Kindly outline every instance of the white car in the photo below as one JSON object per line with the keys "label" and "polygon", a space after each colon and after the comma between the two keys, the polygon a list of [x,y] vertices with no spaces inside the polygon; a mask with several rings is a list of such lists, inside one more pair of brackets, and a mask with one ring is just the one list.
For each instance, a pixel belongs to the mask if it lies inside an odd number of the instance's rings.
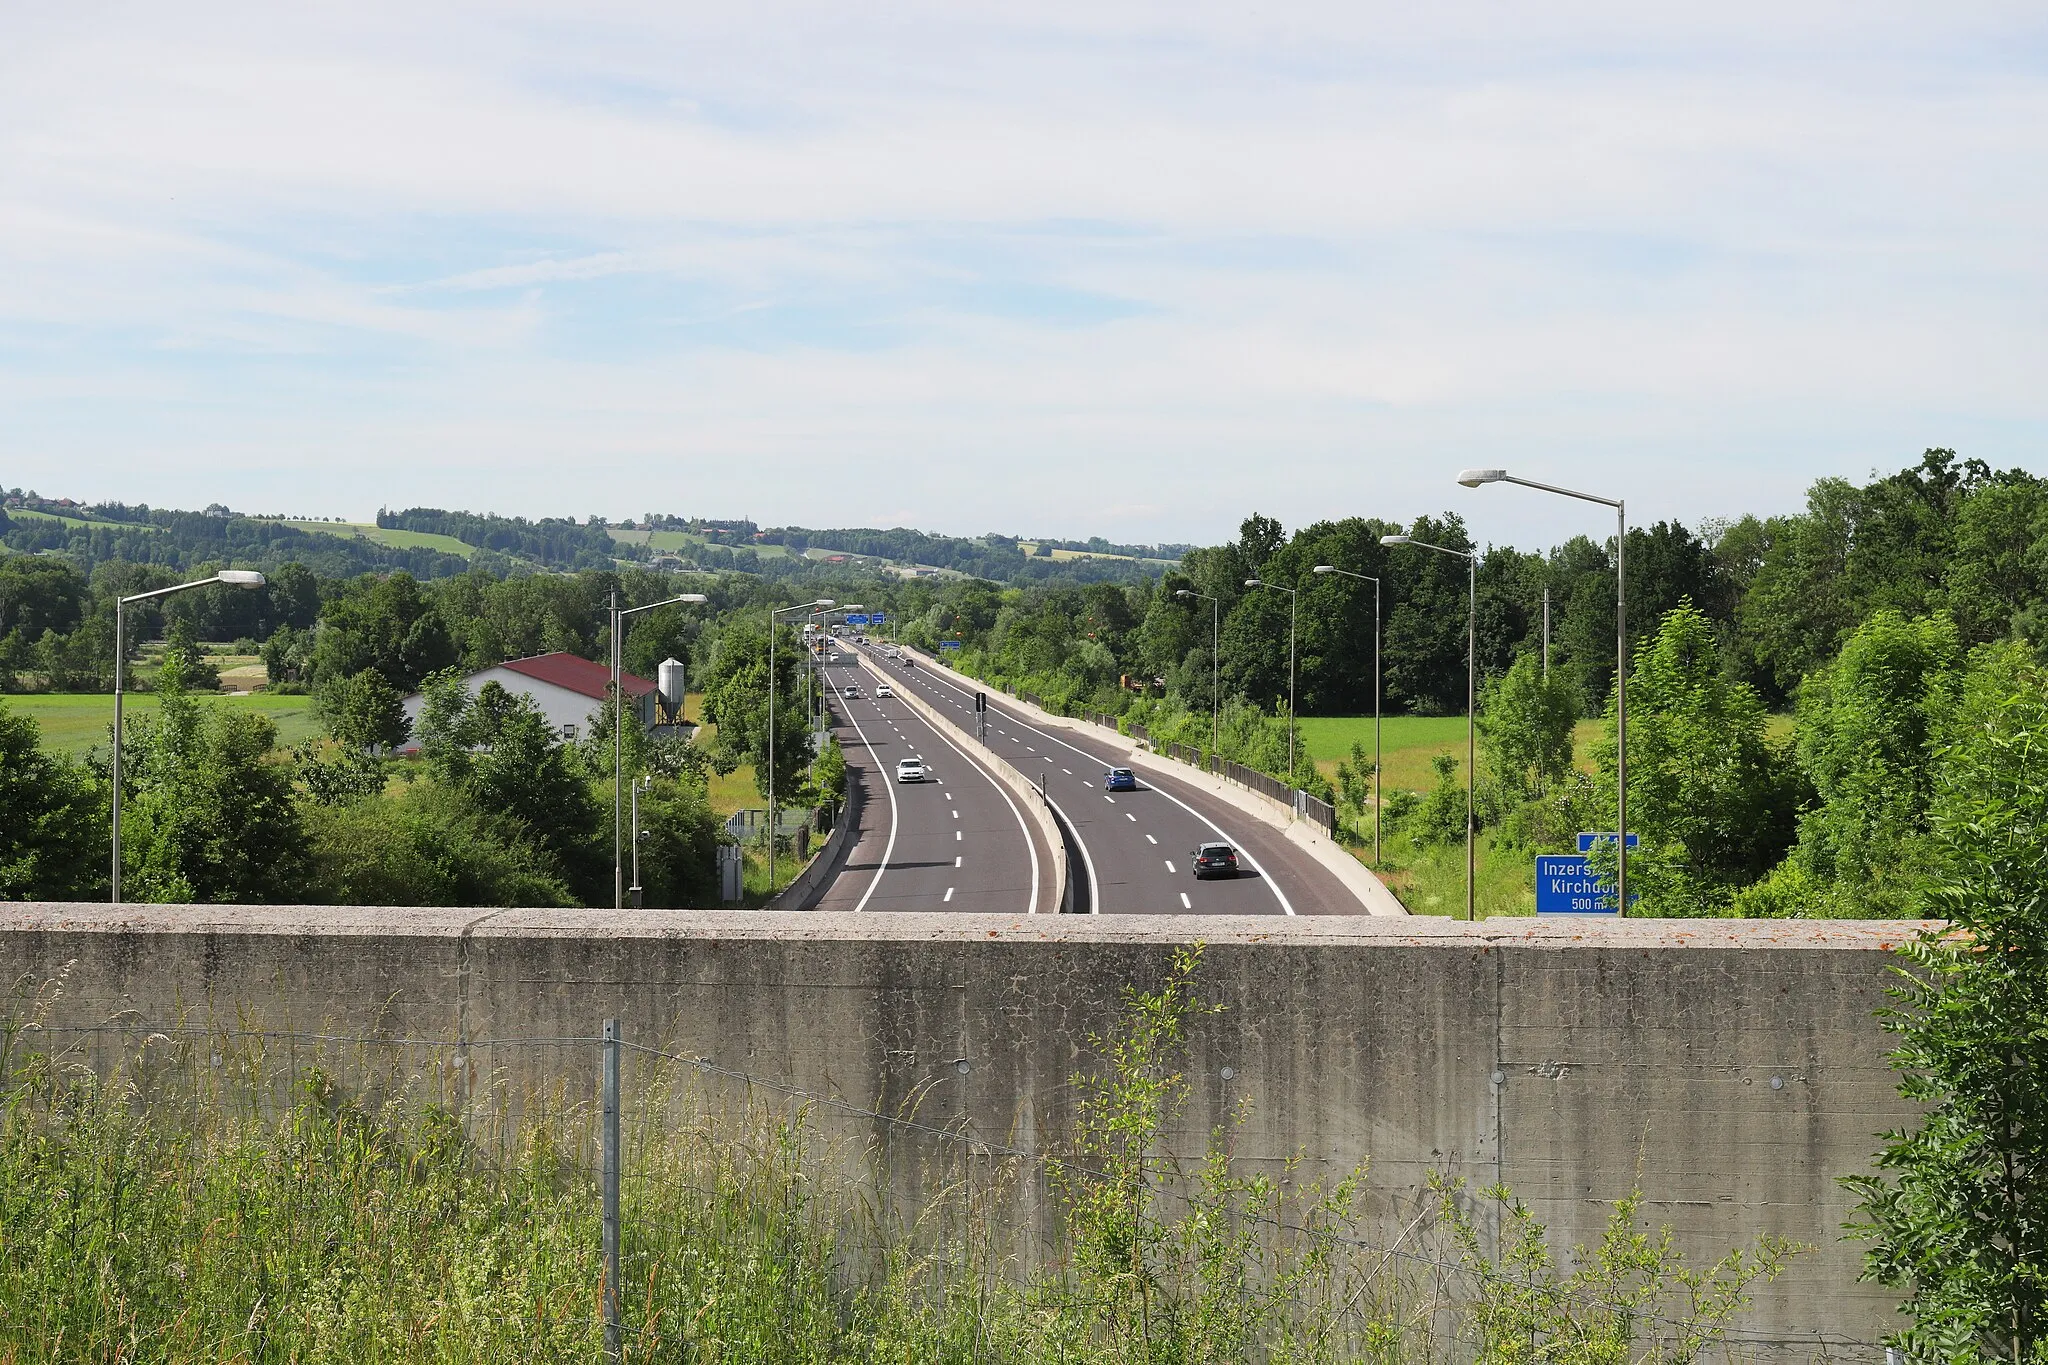
{"label": "white car", "polygon": [[907,758],[899,761],[896,767],[896,780],[900,783],[920,783],[925,780],[926,770],[920,758]]}
{"label": "white car", "polygon": [[876,688],[876,698],[888,698],[894,696],[891,688],[886,684],[878,684]]}

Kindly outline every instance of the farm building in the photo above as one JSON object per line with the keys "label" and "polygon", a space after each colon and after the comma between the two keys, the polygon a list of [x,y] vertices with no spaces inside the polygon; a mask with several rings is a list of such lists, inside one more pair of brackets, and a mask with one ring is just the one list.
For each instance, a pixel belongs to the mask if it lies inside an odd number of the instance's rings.
{"label": "farm building", "polygon": [[[463,680],[472,696],[493,681],[509,692],[530,698],[563,739],[576,739],[587,733],[592,715],[605,705],[610,672],[605,665],[562,651],[501,663],[472,673]],[[629,715],[637,717],[643,728],[656,723],[656,684],[632,674],[622,672],[621,683]],[[423,705],[422,694],[414,693],[404,698],[405,713],[416,734],[399,752],[417,753],[417,728]]]}

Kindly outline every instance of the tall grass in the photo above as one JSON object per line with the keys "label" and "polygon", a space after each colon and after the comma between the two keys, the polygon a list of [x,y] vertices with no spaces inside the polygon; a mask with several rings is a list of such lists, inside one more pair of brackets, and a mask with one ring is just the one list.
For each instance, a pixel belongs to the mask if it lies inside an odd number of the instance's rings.
{"label": "tall grass", "polygon": [[[1539,1226],[1503,1190],[1491,1254],[1462,1189],[1442,1183],[1420,1193],[1415,1221],[1383,1246],[1364,1236],[1356,1209],[1363,1170],[1325,1188],[1296,1168],[1245,1173],[1228,1124],[1186,1161],[1162,1150],[1185,1105],[1183,1026],[1196,1011],[1198,951],[1184,955],[1159,991],[1131,993],[1129,1016],[1095,1045],[1101,1065],[1075,1079],[1080,1111],[1073,1140],[1044,1162],[855,1113],[860,1139],[823,1131],[843,1106],[802,1109],[660,1057],[639,1068],[629,1097],[621,1281],[627,1360],[838,1365],[1174,1365],[1693,1360],[1715,1344],[1753,1281],[1773,1275],[1786,1249],[1766,1244],[1698,1273],[1634,1223],[1632,1202],[1595,1253],[1554,1269]],[[587,1076],[518,1088],[474,1069],[478,1049],[360,1047],[345,1070],[332,1046],[306,1066],[261,1034],[151,1034],[112,1058],[11,1028],[0,1035],[0,1362],[347,1362],[582,1362],[602,1359],[600,1226]],[[1045,1239],[1031,1212],[1048,1199]]]}

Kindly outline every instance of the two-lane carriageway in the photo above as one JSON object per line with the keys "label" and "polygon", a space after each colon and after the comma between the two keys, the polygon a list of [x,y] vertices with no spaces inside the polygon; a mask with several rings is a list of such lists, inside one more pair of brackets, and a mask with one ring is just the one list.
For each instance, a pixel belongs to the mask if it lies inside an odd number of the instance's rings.
{"label": "two-lane carriageway", "polygon": [[[870,647],[871,672],[898,687],[913,687],[929,704],[946,709],[970,735],[977,731],[972,699],[977,689],[987,693],[989,746],[1041,784],[1079,843],[1075,872],[1089,883],[1083,903],[1095,913],[1364,914],[1366,909],[1342,883],[1278,831],[1192,783],[1137,768],[1138,792],[1109,792],[1103,787],[1106,769],[1130,766],[1130,747],[1072,725],[1032,720],[1002,696],[915,655],[909,668]],[[1194,880],[1188,857],[1201,842],[1226,841],[1238,851],[1242,871],[1237,879]]]}
{"label": "two-lane carriageway", "polygon": [[[862,794],[857,842],[816,909],[857,911],[967,911],[1012,914],[1058,912],[1060,888],[1054,884],[1053,860],[1038,830],[1019,808],[1017,798],[985,770],[982,763],[933,727],[899,699],[877,697],[877,684],[894,685],[895,679],[857,666],[850,656],[822,667],[835,733],[846,759],[849,783],[858,783]],[[896,762],[907,757],[922,758],[928,774],[922,783],[896,782]],[[860,697],[844,694],[857,685]]]}

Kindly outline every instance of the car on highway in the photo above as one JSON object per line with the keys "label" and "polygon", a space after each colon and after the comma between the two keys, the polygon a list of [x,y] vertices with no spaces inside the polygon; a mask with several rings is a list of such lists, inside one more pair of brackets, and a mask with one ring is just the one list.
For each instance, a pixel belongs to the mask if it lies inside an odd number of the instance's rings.
{"label": "car on highway", "polygon": [[926,776],[926,769],[921,760],[917,758],[907,758],[897,762],[895,774],[898,783],[922,783]]}
{"label": "car on highway", "polygon": [[849,699],[860,699],[863,695],[861,688],[856,684],[849,684],[841,690],[842,697]]}
{"label": "car on highway", "polygon": [[893,696],[892,689],[885,683],[876,685],[876,698],[889,698]]}
{"label": "car on highway", "polygon": [[1213,877],[1237,877],[1240,871],[1237,854],[1234,848],[1226,843],[1214,842],[1201,844],[1192,854],[1191,870],[1197,880]]}
{"label": "car on highway", "polygon": [[1134,773],[1129,768],[1113,768],[1106,771],[1104,779],[1104,788],[1110,791],[1135,791],[1140,788]]}

